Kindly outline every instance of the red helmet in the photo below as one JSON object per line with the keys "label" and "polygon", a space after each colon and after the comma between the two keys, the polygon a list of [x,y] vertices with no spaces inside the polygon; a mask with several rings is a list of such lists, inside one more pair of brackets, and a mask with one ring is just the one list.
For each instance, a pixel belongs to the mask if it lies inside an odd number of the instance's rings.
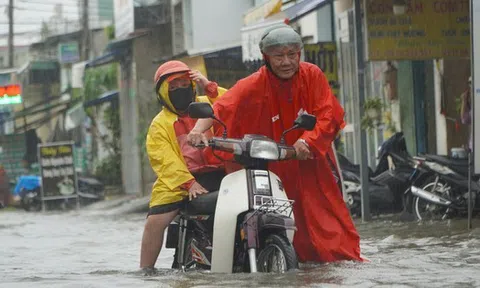
{"label": "red helmet", "polygon": [[186,72],[190,71],[190,68],[184,63],[180,61],[172,60],[174,61],[169,61],[161,65],[157,70],[154,77],[154,81],[156,88],[156,93],[158,90],[162,82],[165,78],[167,76],[174,73],[182,72]]}

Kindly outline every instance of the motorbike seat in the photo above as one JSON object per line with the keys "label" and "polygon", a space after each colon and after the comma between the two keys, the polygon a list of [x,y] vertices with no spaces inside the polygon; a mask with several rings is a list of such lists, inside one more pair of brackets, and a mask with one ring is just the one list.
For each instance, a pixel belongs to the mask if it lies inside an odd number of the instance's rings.
{"label": "motorbike seat", "polygon": [[442,164],[444,164],[450,166],[468,166],[468,159],[464,159],[454,158],[448,156],[442,155],[437,155],[425,154],[425,156],[427,159],[428,160],[437,161]]}
{"label": "motorbike seat", "polygon": [[439,164],[447,166],[453,170],[460,174],[467,175],[468,175],[468,159],[463,159],[453,158],[448,156],[438,155],[432,155],[426,154],[425,157],[428,161],[433,161],[439,163]]}
{"label": "motorbike seat", "polygon": [[218,191],[210,192],[209,193],[200,195],[195,198],[191,201],[187,202],[184,209],[181,210],[182,215],[190,216],[203,215],[213,215],[215,211],[218,195]]}

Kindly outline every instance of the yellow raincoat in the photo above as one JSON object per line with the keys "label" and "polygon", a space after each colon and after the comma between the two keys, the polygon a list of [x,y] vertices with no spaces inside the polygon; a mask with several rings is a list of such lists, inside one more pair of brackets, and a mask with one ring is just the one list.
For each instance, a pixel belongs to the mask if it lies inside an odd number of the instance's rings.
{"label": "yellow raincoat", "polygon": [[[157,179],[153,187],[149,207],[173,203],[181,201],[188,196],[188,191],[179,188],[179,186],[194,178],[189,171],[186,163],[180,149],[174,128],[174,124],[178,117],[177,115],[169,110],[164,108],[152,121],[146,139],[146,147],[151,166],[157,175]],[[196,96],[196,102],[206,102],[211,104],[228,90],[218,87],[218,95],[215,99],[207,96]],[[160,89],[160,95],[170,109],[174,109],[168,97],[168,86],[165,80]]]}

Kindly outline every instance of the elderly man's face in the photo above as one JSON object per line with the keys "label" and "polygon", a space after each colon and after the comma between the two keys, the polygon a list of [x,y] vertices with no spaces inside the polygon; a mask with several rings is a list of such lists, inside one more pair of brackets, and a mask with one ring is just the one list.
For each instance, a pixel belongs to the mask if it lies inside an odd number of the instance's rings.
{"label": "elderly man's face", "polygon": [[265,53],[267,57],[270,64],[271,68],[275,75],[282,79],[290,79],[297,71],[299,66],[300,58],[300,48],[296,45],[291,45],[287,46],[283,46],[275,47],[271,48]]}

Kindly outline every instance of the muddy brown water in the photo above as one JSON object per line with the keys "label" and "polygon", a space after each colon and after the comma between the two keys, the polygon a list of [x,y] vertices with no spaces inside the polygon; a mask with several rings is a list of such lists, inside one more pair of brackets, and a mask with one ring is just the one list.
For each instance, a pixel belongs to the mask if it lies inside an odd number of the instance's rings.
{"label": "muddy brown water", "polygon": [[222,275],[205,272],[195,272],[183,273],[169,269],[173,258],[173,249],[163,250],[157,263],[158,275],[146,277],[138,270],[139,250],[145,214],[109,215],[87,211],[75,211],[67,213],[28,213],[21,211],[0,211],[0,287],[189,287],[480,287],[480,221],[474,221],[474,230],[467,232],[465,219],[431,223],[398,223],[387,218],[377,219],[365,224],[356,219],[357,227],[362,237],[361,246],[363,254],[370,259],[371,263],[355,263],[347,262],[332,264],[302,266],[300,270],[282,275],[248,274]]}

